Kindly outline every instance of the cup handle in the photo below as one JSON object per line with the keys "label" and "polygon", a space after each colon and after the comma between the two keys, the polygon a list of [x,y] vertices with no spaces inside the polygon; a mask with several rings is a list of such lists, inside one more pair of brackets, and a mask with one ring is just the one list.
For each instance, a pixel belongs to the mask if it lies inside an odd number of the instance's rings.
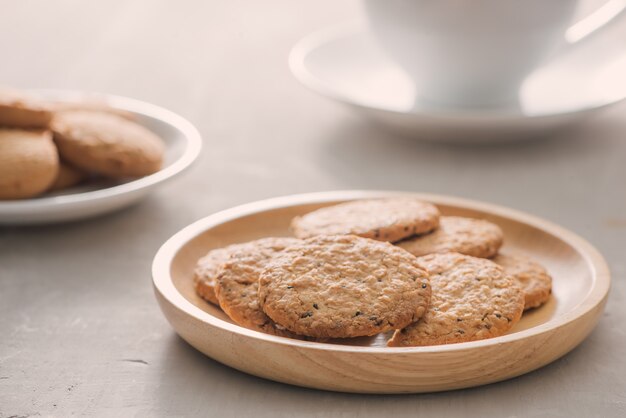
{"label": "cup handle", "polygon": [[626,12],[626,0],[610,0],[588,16],[568,28],[565,34],[565,39],[569,46],[573,46],[588,38],[593,34],[600,32],[600,30],[619,20],[618,18]]}

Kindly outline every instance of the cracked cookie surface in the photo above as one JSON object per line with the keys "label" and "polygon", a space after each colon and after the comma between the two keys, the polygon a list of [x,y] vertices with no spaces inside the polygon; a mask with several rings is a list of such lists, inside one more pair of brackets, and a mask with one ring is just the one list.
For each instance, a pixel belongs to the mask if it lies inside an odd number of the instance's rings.
{"label": "cracked cookie surface", "polygon": [[544,267],[526,256],[509,254],[500,254],[491,260],[503,268],[506,274],[511,276],[517,283],[524,293],[525,297],[525,310],[535,308],[540,306],[549,300],[551,294],[552,284],[552,279]]}
{"label": "cracked cookie surface", "polygon": [[320,235],[355,235],[376,240],[393,242],[412,235],[425,233],[431,231],[437,227],[439,222],[439,211],[434,205],[414,198],[401,197],[381,199],[358,200],[322,208],[293,219],[291,225],[297,238],[308,238]]}
{"label": "cracked cookie surface", "polygon": [[258,291],[259,276],[269,261],[287,247],[300,243],[300,240],[293,238],[265,238],[234,246],[228,247],[228,259],[218,267],[215,285],[215,295],[221,308],[233,321],[242,326],[259,331],[275,335],[298,338],[291,333],[270,319],[262,310],[259,304]]}
{"label": "cracked cookie surface", "polygon": [[472,341],[490,338],[502,335],[510,329],[520,320],[524,307],[524,295],[513,279],[506,275],[501,267],[489,260],[464,255],[457,253],[430,254],[417,259],[430,273],[432,289],[432,299],[429,308],[419,321],[395,332],[388,345],[396,347],[438,345]]}
{"label": "cracked cookie surface", "polygon": [[418,236],[401,241],[395,244],[417,256],[421,256],[434,253],[456,252],[476,257],[489,258],[496,255],[503,242],[503,233],[499,226],[486,220],[452,216],[441,216],[439,228],[429,234]]}
{"label": "cracked cookie surface", "polygon": [[366,336],[404,327],[417,320],[424,314],[429,303],[431,291],[428,274],[411,254],[391,244],[350,235],[313,237],[288,248],[272,261],[261,274],[259,284],[259,296],[262,307],[266,314],[276,322],[295,333],[315,338],[338,338]]}
{"label": "cracked cookie surface", "polygon": [[248,247],[250,252],[254,252],[254,242],[248,243],[234,244],[224,247],[211,250],[204,256],[198,260],[194,272],[194,281],[196,293],[201,296],[205,300],[214,304],[219,305],[215,291],[215,287],[220,267],[227,262],[231,254],[239,251],[243,251]]}

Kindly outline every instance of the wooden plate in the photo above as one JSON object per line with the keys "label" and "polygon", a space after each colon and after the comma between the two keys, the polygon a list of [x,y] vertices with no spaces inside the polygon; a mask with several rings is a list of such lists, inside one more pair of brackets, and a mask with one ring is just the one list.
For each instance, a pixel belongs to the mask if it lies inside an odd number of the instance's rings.
{"label": "wooden plate", "polygon": [[499,224],[505,233],[505,249],[526,253],[545,265],[553,277],[553,298],[541,308],[528,312],[508,335],[482,341],[438,346],[403,348],[387,348],[384,336],[329,343],[307,342],[272,336],[243,328],[232,323],[223,312],[199,298],[194,292],[192,278],[196,260],[212,248],[268,236],[288,236],[291,217],[322,207],[347,200],[404,194],[395,192],[345,191],[290,196],[252,203],[220,212],[191,224],[168,240],[157,253],[153,263],[153,281],[157,298],[163,312],[178,334],[198,350],[220,362],[242,371],[262,377],[295,385],[337,391],[372,393],[402,393],[438,391],[470,387],[512,378],[548,364],[576,347],[593,329],[602,313],[610,285],[609,271],[601,255],[587,242],[573,233],[541,219],[510,209],[453,197],[419,194],[409,194],[438,205],[443,214],[485,218]]}

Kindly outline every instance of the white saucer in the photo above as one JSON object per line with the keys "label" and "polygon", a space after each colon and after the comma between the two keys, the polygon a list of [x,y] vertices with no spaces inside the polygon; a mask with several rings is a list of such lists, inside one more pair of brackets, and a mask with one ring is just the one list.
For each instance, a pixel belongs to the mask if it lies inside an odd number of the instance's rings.
{"label": "white saucer", "polygon": [[158,135],[164,140],[166,147],[164,166],[159,172],[142,178],[122,183],[102,182],[74,187],[55,194],[48,194],[36,198],[11,201],[0,201],[0,225],[10,225],[50,223],[81,219],[107,213],[135,203],[164,182],[179,174],[189,167],[199,154],[202,142],[199,132],[190,122],[178,115],[155,105],[128,98],[101,94],[64,91],[45,90],[31,92],[39,97],[55,102],[64,102],[68,103],[86,101],[104,103],[113,108],[129,112],[143,125]]}
{"label": "white saucer", "polygon": [[297,43],[291,51],[290,66],[296,78],[312,90],[351,107],[372,120],[417,138],[431,140],[470,141],[503,140],[530,138],[572,125],[599,110],[623,100],[626,96],[626,54],[606,60],[579,65],[569,56],[558,59],[539,69],[528,77],[520,92],[520,103],[508,109],[442,109],[419,102],[415,83],[383,53],[363,23],[352,23],[313,33]]}

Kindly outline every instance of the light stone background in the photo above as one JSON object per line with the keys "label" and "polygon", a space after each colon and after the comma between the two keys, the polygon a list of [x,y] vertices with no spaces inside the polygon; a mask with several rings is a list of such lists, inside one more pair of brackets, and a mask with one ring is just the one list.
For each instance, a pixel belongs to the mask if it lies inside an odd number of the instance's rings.
{"label": "light stone background", "polygon": [[[461,146],[426,144],[396,137],[375,128],[344,109],[305,90],[291,77],[286,62],[288,51],[299,38],[320,27],[350,18],[360,11],[356,1],[120,1],[5,1],[0,1],[0,82],[20,87],[83,89],[125,95],[162,105],[189,118],[202,132],[206,146],[198,164],[185,176],[161,189],[145,202],[121,212],[93,220],[56,226],[0,229],[0,416],[217,416],[222,417],[363,416],[495,416],[626,416],[626,190],[626,105],[617,106],[574,131],[549,140],[501,145]],[[185,225],[210,213],[246,202],[280,195],[335,189],[394,189],[455,195],[510,206],[552,220],[586,237],[606,256],[613,274],[613,287],[605,316],[590,337],[570,355],[540,370],[514,380],[474,389],[438,394],[395,396],[370,396],[330,393],[288,386],[245,375],[206,358],[179,339],[162,316],[152,294],[149,263],[161,243]]]}

